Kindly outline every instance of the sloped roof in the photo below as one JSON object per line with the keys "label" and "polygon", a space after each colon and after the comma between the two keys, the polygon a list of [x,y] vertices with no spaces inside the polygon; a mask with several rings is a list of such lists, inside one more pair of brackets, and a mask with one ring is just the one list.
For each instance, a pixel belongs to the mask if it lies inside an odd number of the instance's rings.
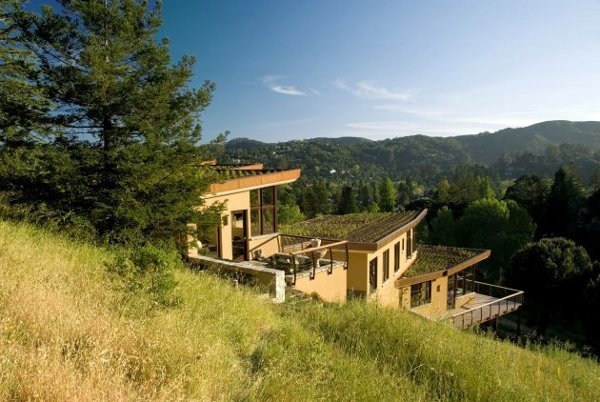
{"label": "sloped roof", "polygon": [[489,257],[491,253],[490,250],[439,246],[421,245],[418,247],[417,259],[410,267],[395,283],[397,287],[404,286],[429,280],[445,275],[449,275],[467,268]]}
{"label": "sloped roof", "polygon": [[282,229],[285,233],[326,238],[333,238],[347,240],[351,243],[358,244],[368,244],[373,245],[368,249],[376,249],[385,243],[388,237],[407,230],[419,223],[426,214],[427,210],[420,211],[407,211],[395,213],[361,213],[342,215],[327,215],[290,225]]}
{"label": "sloped roof", "polygon": [[257,188],[271,186],[293,182],[299,178],[301,173],[301,169],[282,170],[258,168],[262,164],[255,164],[251,165],[207,165],[202,168],[209,169],[216,174],[218,181],[210,185],[210,193],[214,194],[234,192],[252,188]]}

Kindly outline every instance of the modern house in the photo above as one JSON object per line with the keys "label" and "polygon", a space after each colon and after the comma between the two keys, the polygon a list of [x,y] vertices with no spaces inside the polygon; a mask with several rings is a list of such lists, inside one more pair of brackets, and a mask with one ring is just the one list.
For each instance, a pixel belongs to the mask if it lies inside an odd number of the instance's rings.
{"label": "modern house", "polygon": [[286,292],[297,291],[309,294],[316,294],[327,301],[343,301],[346,297],[347,242],[342,240],[289,235],[279,233],[277,186],[290,183],[300,178],[300,169],[280,170],[265,169],[262,164],[247,165],[211,165],[205,166],[216,172],[220,180],[212,184],[208,193],[203,196],[203,209],[219,204],[224,206],[219,225],[196,239],[188,238],[188,258],[256,277],[261,282],[272,287],[276,301],[284,301]]}
{"label": "modern house", "polygon": [[490,256],[490,250],[484,250],[417,245],[417,227],[427,214],[427,210],[390,213],[335,215],[322,216],[286,227],[284,233],[280,233],[277,216],[277,186],[292,182],[300,178],[300,170],[267,170],[260,164],[241,166],[214,166],[222,180],[212,185],[209,193],[204,196],[204,208],[221,202],[225,207],[219,227],[190,243],[189,257],[218,265],[224,269],[232,270],[256,277],[263,283],[273,285],[276,300],[283,301],[285,293],[296,292],[315,294],[327,301],[345,302],[348,298],[363,298],[385,306],[401,308],[430,319],[450,321],[460,328],[467,328],[519,309],[523,301],[523,292],[476,281],[476,265]]}

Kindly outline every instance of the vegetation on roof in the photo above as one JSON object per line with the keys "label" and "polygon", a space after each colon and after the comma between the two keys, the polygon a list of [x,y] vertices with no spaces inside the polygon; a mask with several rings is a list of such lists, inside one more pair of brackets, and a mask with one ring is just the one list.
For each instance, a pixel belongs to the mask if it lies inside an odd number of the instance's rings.
{"label": "vegetation on roof", "polygon": [[396,230],[412,221],[421,211],[407,211],[398,213],[359,213],[343,215],[328,215],[322,216],[294,224],[280,227],[283,233],[328,238],[338,238],[348,240],[354,242],[367,243],[376,242]]}
{"label": "vegetation on roof", "polygon": [[224,180],[237,179],[251,176],[255,176],[277,172],[277,170],[269,169],[237,169],[229,167],[214,167],[210,166],[206,167],[215,171],[219,179]]}
{"label": "vegetation on roof", "polygon": [[409,278],[444,270],[451,268],[484,252],[485,250],[450,247],[421,245],[418,249],[418,254],[416,260],[403,276]]}

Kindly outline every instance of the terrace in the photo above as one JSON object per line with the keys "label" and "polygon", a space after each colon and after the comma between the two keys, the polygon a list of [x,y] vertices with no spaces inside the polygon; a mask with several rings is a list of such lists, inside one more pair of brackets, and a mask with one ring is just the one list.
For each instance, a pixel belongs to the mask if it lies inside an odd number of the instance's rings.
{"label": "terrace", "polygon": [[[414,263],[395,283],[396,288],[411,287],[441,278],[447,278],[447,309],[445,313],[435,318],[444,321],[449,321],[458,328],[466,329],[494,319],[519,309],[523,303],[523,291],[480,282],[475,280],[476,264],[490,256],[490,250],[433,246],[420,246],[417,259]],[[411,310],[419,315],[419,308]]]}
{"label": "terrace", "polygon": [[348,241],[326,238],[316,238],[308,236],[281,234],[276,235],[254,245],[250,250],[254,263],[263,264],[267,267],[284,271],[286,276],[286,282],[295,286],[298,276],[308,276],[311,280],[315,278],[318,272],[326,272],[330,275],[336,267],[348,268]]}

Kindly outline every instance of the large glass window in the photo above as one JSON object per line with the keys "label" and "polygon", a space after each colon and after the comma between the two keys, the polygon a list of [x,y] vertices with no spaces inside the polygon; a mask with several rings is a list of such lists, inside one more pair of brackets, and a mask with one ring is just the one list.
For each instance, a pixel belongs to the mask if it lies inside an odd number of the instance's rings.
{"label": "large glass window", "polygon": [[417,249],[417,236],[416,227],[411,230],[412,234],[412,251],[416,251]]}
{"label": "large glass window", "polygon": [[397,242],[394,247],[394,272],[397,272],[400,268],[400,242]]}
{"label": "large glass window", "polygon": [[411,308],[417,307],[426,304],[431,303],[431,281],[411,285]]}
{"label": "large glass window", "polygon": [[369,280],[370,290],[374,292],[377,288],[377,279],[378,262],[376,257],[369,262]]}
{"label": "large glass window", "polygon": [[273,233],[277,231],[278,227],[277,206],[277,191],[275,186],[254,190],[250,192],[251,212],[251,234],[254,236]]}
{"label": "large glass window", "polygon": [[388,280],[390,276],[390,254],[389,250],[385,250],[383,254],[383,280],[384,282]]}

